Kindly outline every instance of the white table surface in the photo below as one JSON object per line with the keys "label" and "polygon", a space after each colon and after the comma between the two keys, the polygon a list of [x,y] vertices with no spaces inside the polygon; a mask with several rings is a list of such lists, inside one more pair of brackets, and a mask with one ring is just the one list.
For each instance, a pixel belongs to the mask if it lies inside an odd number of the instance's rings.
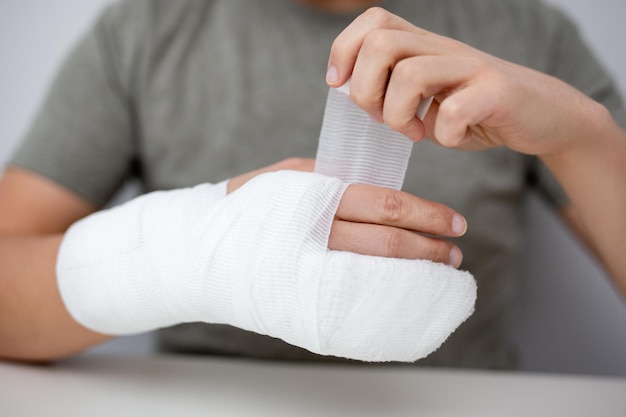
{"label": "white table surface", "polygon": [[282,364],[244,360],[168,356],[118,357],[85,356],[50,366],[33,366],[0,362],[0,415],[5,417],[34,416],[185,416],[491,416],[577,416],[594,417],[609,416],[626,417],[626,379],[599,378],[498,372],[467,371],[398,367],[361,367],[341,365],[299,364]]}

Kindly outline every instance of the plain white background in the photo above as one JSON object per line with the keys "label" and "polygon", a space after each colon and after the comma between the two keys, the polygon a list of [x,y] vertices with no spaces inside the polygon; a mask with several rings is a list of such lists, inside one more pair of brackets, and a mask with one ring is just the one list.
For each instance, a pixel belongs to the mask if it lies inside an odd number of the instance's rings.
{"label": "plain white background", "polygon": [[[522,262],[519,297],[513,333],[521,348],[523,370],[615,375],[626,376],[626,304],[616,293],[602,271],[537,198],[533,197],[527,202],[530,221],[528,242]],[[0,8],[0,167],[4,164],[29,125],[59,65],[80,34],[87,30],[96,15],[109,0],[60,0],[52,2],[37,0],[1,0]],[[626,10],[626,3],[622,0],[548,0],[563,8],[578,22],[585,37],[603,62],[616,78],[622,91],[626,93],[626,53],[622,47],[626,32],[622,25]],[[151,351],[152,341],[151,336],[130,337],[98,348],[93,352],[126,353],[139,353]]]}

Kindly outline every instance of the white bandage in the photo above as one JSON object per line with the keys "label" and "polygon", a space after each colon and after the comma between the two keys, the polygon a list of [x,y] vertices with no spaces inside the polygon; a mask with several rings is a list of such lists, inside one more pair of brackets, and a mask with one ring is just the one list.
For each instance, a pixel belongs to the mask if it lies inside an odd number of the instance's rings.
{"label": "white bandage", "polygon": [[225,182],[215,186],[206,184],[187,189],[150,193],[118,207],[94,214],[74,224],[64,236],[57,260],[57,274],[60,291],[68,311],[80,323],[97,332],[119,335],[140,332],[186,322],[224,323],[275,337],[317,353],[370,361],[414,361],[435,350],[473,310],[476,289],[472,275],[447,266],[424,261],[383,258],[327,250],[327,244],[333,219],[347,182],[321,174],[284,171],[257,176],[231,195],[225,196]]}
{"label": "white bandage", "polygon": [[184,322],[226,323],[281,339],[314,352],[370,361],[412,361],[435,349],[472,310],[474,283],[470,275],[436,264],[365,256],[327,250],[327,241],[334,214],[346,185],[339,180],[317,174],[282,171],[257,177],[233,194],[216,201],[224,188],[207,185],[187,189],[147,194],[119,207],[97,213],[74,224],[66,234],[58,257],[57,272],[60,291],[68,310],[79,323],[98,332],[121,335],[149,330]]}
{"label": "white bandage", "polygon": [[[321,320],[337,321],[326,326],[335,329],[336,334],[325,348],[340,356],[353,355],[357,352],[368,361],[385,361],[390,357],[403,360],[413,360],[424,357],[433,351],[472,313],[476,295],[475,283],[471,275],[448,266],[423,260],[396,260],[363,256],[340,252],[330,252],[325,268],[352,271],[352,279],[329,283],[329,288],[323,287],[321,293],[335,293],[335,302],[320,308]],[[370,184],[399,190],[403,182],[413,144],[408,138],[383,124],[373,122],[366,112],[350,100],[350,81],[339,88],[329,90],[316,159],[315,172],[338,178],[346,182]],[[423,120],[432,102],[431,97],[421,101],[416,110],[417,117]],[[358,305],[347,318],[336,312],[347,305]],[[385,340],[384,355],[378,344],[361,344],[366,340]]]}
{"label": "white bandage", "polygon": [[346,185],[338,180],[317,174],[283,171],[256,177],[230,196],[219,199],[214,198],[224,192],[207,184],[188,189],[151,193],[113,209],[97,213],[73,225],[66,234],[58,256],[57,269],[59,287],[65,304],[74,318],[86,327],[107,334],[129,334],[185,322],[225,323],[279,338],[320,353],[317,324],[318,290],[332,218]]}
{"label": "white bandage", "polygon": [[[401,190],[413,144],[407,137],[391,129],[384,124],[373,122],[365,111],[350,100],[350,81],[338,89],[330,88],[328,95],[316,158],[315,172],[338,178],[349,183],[360,183]],[[421,101],[415,114],[422,120],[432,103],[432,97]]]}

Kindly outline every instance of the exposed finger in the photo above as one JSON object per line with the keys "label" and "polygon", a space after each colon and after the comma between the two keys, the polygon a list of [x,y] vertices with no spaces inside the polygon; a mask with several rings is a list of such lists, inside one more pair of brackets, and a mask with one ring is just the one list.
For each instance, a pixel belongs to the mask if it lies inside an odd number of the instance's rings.
{"label": "exposed finger", "polygon": [[267,167],[269,171],[288,170],[292,170],[306,172],[313,172],[315,164],[315,159],[309,158],[289,158]]}
{"label": "exposed finger", "polygon": [[358,17],[347,27],[338,36],[333,43],[329,56],[328,69],[326,80],[330,87],[338,87],[342,85],[349,79],[351,74],[364,38],[371,31],[377,29],[392,29],[403,30],[418,33],[428,33],[425,31],[416,27],[400,17],[394,15],[379,7],[374,7],[369,9]]}
{"label": "exposed finger", "polygon": [[333,250],[347,251],[366,255],[410,259],[424,259],[436,262],[445,263],[457,267],[461,266],[462,254],[459,248],[447,241],[414,233],[403,229],[373,224],[357,223],[335,220],[330,233],[328,247]]}
{"label": "exposed finger", "polygon": [[468,227],[464,218],[454,210],[441,204],[424,199],[404,192],[362,184],[351,184],[344,193],[336,214],[337,219],[346,221],[394,226],[412,231],[433,235],[454,237],[463,235]]}
{"label": "exposed finger", "polygon": [[392,72],[384,99],[383,118],[386,124],[393,129],[416,141],[421,140],[426,133],[423,123],[416,115],[416,109],[424,98],[452,91],[461,88],[473,78],[476,68],[472,65],[473,61],[452,56],[430,56],[411,57],[398,62]]}
{"label": "exposed finger", "polygon": [[294,170],[308,172],[312,172],[314,169],[315,160],[306,158],[289,158],[268,166],[231,178],[227,184],[227,193],[230,194],[242,186],[247,182],[253,178],[264,173],[282,170]]}
{"label": "exposed finger", "polygon": [[466,144],[471,135],[471,127],[475,126],[491,117],[496,111],[498,107],[497,101],[498,93],[491,94],[489,86],[471,85],[453,93],[446,97],[439,105],[433,131],[435,139],[444,146],[449,147],[458,147]]}
{"label": "exposed finger", "polygon": [[391,29],[377,29],[368,33],[364,39],[352,71],[350,93],[352,100],[361,107],[375,119],[382,119],[382,108],[390,75],[397,63],[401,62],[405,59],[416,55],[421,56],[438,55],[442,50],[439,39],[433,36],[426,40],[424,36],[410,32]]}

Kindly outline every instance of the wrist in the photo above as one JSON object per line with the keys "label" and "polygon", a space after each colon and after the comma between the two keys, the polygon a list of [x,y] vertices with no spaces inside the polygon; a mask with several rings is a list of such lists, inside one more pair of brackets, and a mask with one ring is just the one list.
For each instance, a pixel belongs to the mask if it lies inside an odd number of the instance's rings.
{"label": "wrist", "polygon": [[621,128],[617,125],[608,109],[596,101],[586,98],[588,102],[579,104],[578,111],[568,114],[569,125],[561,130],[563,136],[559,142],[559,146],[545,153],[537,155],[551,168],[558,170],[561,165],[576,164],[594,157],[606,154],[607,150],[610,150],[613,141],[620,136]]}
{"label": "wrist", "polygon": [[153,192],[136,198],[122,205],[93,214],[74,224],[65,234],[58,254],[56,267],[58,287],[67,310],[77,322],[87,328],[103,334],[118,335],[137,333],[179,323],[181,315],[164,296],[168,280],[181,278],[182,272],[176,269],[176,264],[185,264],[186,260],[181,258],[179,249],[187,239],[192,221],[224,198],[225,182],[215,186],[204,184],[191,188]]}

